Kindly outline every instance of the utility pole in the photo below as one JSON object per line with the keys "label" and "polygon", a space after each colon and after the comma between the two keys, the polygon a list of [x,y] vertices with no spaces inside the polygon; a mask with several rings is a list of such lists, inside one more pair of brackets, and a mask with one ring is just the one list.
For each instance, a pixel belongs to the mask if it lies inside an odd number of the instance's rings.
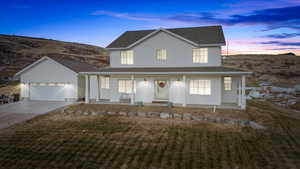
{"label": "utility pole", "polygon": [[229,53],[229,51],[228,53],[229,49],[229,41],[227,41],[226,45],[227,43],[227,58]]}

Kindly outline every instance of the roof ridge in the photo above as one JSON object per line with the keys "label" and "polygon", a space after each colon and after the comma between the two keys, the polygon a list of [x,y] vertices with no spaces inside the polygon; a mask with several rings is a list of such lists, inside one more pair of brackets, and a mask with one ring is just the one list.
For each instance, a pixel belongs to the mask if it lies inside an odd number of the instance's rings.
{"label": "roof ridge", "polygon": [[222,27],[222,25],[210,25],[208,26],[198,26],[186,27],[172,28],[167,28],[161,27],[154,29],[146,29],[132,30],[125,31],[124,33],[129,32],[145,31],[155,31],[161,29],[169,30],[172,29],[188,29],[197,28],[201,28],[216,27]]}

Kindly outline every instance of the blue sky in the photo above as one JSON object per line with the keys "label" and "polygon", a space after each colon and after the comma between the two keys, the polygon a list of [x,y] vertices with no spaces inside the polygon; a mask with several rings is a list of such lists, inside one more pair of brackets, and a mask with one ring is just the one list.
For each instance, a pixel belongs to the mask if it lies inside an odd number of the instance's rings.
{"label": "blue sky", "polygon": [[222,0],[212,1],[190,0],[180,1],[176,0],[164,1],[110,1],[106,0],[102,1],[92,0],[79,1],[55,0],[11,0],[2,2],[0,8],[1,17],[0,34],[9,34],[38,37],[97,45],[103,47],[107,45],[126,30],[151,29],[162,27],[166,28],[214,25],[222,25],[224,30],[226,39],[229,44],[229,49],[230,53],[273,53],[294,52],[300,55],[300,0],[274,0],[270,1],[256,0]]}

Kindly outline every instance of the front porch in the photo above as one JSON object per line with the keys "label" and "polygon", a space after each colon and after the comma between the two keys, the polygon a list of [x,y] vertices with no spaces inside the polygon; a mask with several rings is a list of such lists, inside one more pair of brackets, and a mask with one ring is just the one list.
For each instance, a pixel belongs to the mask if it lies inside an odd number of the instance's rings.
{"label": "front porch", "polygon": [[[100,104],[114,104],[127,105],[125,104],[138,105],[165,106],[169,104],[179,107],[207,108],[214,109],[218,108],[233,109],[245,109],[246,105],[245,90],[245,75],[224,75],[220,74],[204,75],[191,75],[187,74],[179,75],[170,74],[172,75],[142,74],[112,74],[108,75],[106,74],[97,73],[93,74],[85,74],[85,98],[85,103]],[[191,87],[190,82],[195,79],[208,79],[210,82],[209,94],[205,95],[201,95],[191,94]],[[224,91],[224,76],[228,77],[232,77],[232,81],[230,91]],[[101,86],[101,80],[104,77],[109,77],[109,88],[103,89]],[[125,89],[119,89],[125,84]]]}

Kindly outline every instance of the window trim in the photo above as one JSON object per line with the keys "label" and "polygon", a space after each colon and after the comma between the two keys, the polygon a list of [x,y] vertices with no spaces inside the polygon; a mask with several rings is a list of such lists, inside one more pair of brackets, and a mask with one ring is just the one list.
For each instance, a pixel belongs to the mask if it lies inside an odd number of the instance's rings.
{"label": "window trim", "polygon": [[[192,63],[197,64],[207,64],[208,62],[208,48],[203,47],[201,48],[193,48],[192,51]],[[195,50],[199,50],[198,53],[199,56],[195,56]],[[202,52],[200,51],[205,49],[206,50],[205,53],[205,55],[201,55],[204,53],[200,53]]]}
{"label": "window trim", "polygon": [[[211,96],[212,94],[212,87],[211,83],[212,84],[210,79],[190,79],[189,82],[189,94],[192,95],[208,96]],[[201,92],[200,87],[200,81],[205,81],[210,83],[208,83],[209,89],[208,87],[209,91],[208,93],[201,93],[200,90]],[[195,89],[199,91],[198,92],[192,93],[192,88],[191,86],[193,81],[198,81],[197,87],[193,87],[193,88],[197,88]],[[205,91],[206,87],[206,85],[205,83],[203,88],[202,86],[202,90]],[[195,85],[194,83],[193,85]]]}
{"label": "window trim", "polygon": [[[134,63],[134,54],[133,50],[123,50],[125,51],[120,51],[120,61],[121,65],[133,65]],[[130,54],[132,55],[129,55]]]}

